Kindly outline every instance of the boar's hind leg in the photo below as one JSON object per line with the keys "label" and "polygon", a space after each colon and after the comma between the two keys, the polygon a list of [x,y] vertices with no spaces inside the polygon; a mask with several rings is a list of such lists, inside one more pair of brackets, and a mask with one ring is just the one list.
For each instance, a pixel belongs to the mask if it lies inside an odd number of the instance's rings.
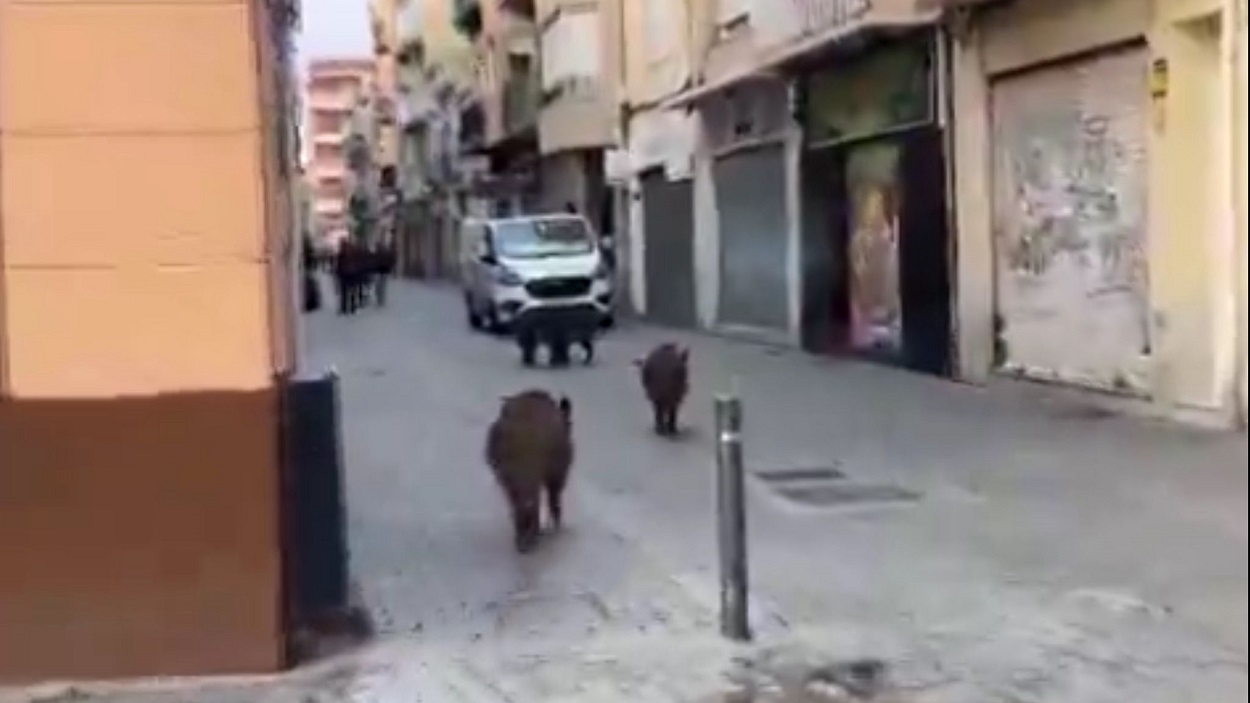
{"label": "boar's hind leg", "polygon": [[549,511],[553,527],[556,531],[562,527],[562,493],[564,489],[565,480],[562,475],[561,477],[549,479],[546,485],[546,489]]}
{"label": "boar's hind leg", "polygon": [[657,435],[665,435],[667,424],[667,410],[663,404],[658,402],[653,404],[654,424],[654,430]]}

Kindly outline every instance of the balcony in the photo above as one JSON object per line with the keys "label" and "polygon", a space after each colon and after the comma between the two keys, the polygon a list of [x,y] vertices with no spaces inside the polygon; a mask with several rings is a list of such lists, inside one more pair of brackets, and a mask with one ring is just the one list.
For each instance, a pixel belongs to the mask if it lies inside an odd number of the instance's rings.
{"label": "balcony", "polygon": [[474,40],[482,33],[483,23],[480,0],[453,0],[453,20],[456,28],[470,40]]}
{"label": "balcony", "polygon": [[527,67],[521,70],[513,69],[509,78],[505,83],[503,96],[504,130],[506,136],[514,136],[536,127],[540,96],[540,88],[537,73]]}

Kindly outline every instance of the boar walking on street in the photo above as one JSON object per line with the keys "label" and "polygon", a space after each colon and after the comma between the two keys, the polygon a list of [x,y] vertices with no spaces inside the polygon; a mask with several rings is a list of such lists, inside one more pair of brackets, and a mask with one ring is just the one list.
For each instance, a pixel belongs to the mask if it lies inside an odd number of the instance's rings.
{"label": "boar walking on street", "polygon": [[667,342],[655,348],[646,357],[635,362],[639,367],[642,385],[654,411],[654,428],[657,435],[671,437],[678,435],[678,413],[688,391],[688,371],[689,349]]}
{"label": "boar walking on street", "polygon": [[515,532],[515,548],[522,553],[530,551],[536,544],[541,528],[541,503],[544,492],[553,529],[559,529],[562,521],[562,493],[565,487],[573,459],[571,404],[565,396],[557,400],[545,391],[529,390],[504,398],[500,413],[489,429],[486,445],[486,458],[509,504]]}

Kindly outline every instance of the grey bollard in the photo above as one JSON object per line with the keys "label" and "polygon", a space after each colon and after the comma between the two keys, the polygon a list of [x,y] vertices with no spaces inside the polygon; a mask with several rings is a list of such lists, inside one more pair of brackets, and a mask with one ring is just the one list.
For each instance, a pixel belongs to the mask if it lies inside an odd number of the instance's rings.
{"label": "grey bollard", "polygon": [[715,401],[717,456],[717,512],[720,559],[721,617],[722,636],[738,641],[747,641],[751,638],[748,607],[748,563],[747,559],[745,493],[742,442],[742,409],[740,399],[735,395],[718,395]]}

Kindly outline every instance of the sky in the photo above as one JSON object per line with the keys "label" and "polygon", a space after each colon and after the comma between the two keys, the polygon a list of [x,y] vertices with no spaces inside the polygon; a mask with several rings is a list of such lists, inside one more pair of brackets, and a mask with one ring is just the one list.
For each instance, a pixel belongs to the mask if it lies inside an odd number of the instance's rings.
{"label": "sky", "polygon": [[310,58],[337,56],[354,56],[371,57],[371,51],[368,21],[368,0],[302,0],[302,31],[298,41],[301,67],[307,64]]}

